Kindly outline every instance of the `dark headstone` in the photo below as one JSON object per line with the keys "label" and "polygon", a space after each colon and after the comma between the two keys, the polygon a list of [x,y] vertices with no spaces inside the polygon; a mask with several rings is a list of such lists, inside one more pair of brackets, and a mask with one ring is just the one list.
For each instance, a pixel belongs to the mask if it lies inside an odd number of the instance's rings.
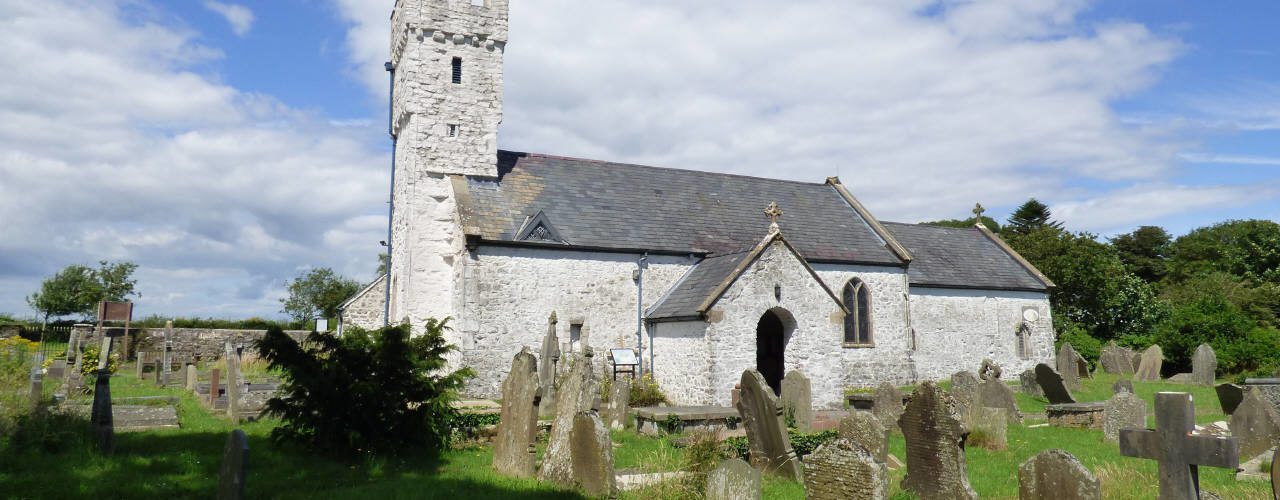
{"label": "dark headstone", "polygon": [[501,413],[493,450],[493,467],[498,473],[515,477],[534,477],[537,451],[537,432],[538,406],[540,402],[540,389],[538,381],[537,361],[526,347],[514,356],[511,371],[502,385]]}
{"label": "dark headstone", "polygon": [[631,389],[631,379],[627,378],[622,378],[613,381],[610,389],[609,400],[602,412],[602,417],[609,428],[617,430],[625,429],[627,416],[629,411],[629,404]]}
{"label": "dark headstone", "polygon": [[220,392],[220,381],[221,371],[217,368],[213,368],[211,371],[211,380],[209,392],[209,402],[211,406],[219,398]]}
{"label": "dark headstone", "polygon": [[897,430],[899,418],[903,412],[903,394],[894,386],[886,382],[879,385],[874,391],[872,412],[888,430]]}
{"label": "dark headstone", "polygon": [[592,351],[588,347],[583,356],[566,357],[569,369],[561,378],[558,386],[555,415],[539,475],[540,480],[568,487],[575,486],[571,433],[576,416],[581,412],[591,410],[592,404],[598,392],[598,383],[595,378],[591,362]]}
{"label": "dark headstone", "polygon": [[227,399],[227,414],[233,423],[238,423],[240,416],[240,400],[241,386],[239,382],[240,377],[239,366],[239,356],[230,338],[225,341],[225,357],[227,368],[227,378],[228,382],[226,387]]}
{"label": "dark headstone", "polygon": [[888,469],[882,461],[878,461],[870,452],[851,439],[845,438],[836,438],[820,446],[811,454],[805,457],[805,499],[810,500],[827,500],[866,499],[883,500],[888,498]]}
{"label": "dark headstone", "polygon": [[556,333],[557,323],[556,313],[552,312],[548,321],[548,329],[543,341],[539,355],[539,385],[543,390],[542,402],[540,406],[540,416],[552,416],[556,410],[556,389],[555,385],[557,373],[557,368],[561,355],[558,338]]}
{"label": "dark headstone", "polygon": [[879,462],[887,462],[888,446],[888,432],[873,413],[864,411],[854,410],[840,421],[837,434],[842,438],[850,439],[869,451]]}
{"label": "dark headstone", "polygon": [[1236,438],[1194,435],[1195,424],[1194,409],[1190,393],[1161,392],[1156,394],[1156,430],[1122,429],[1120,433],[1120,448],[1122,455],[1150,459],[1158,461],[1160,499],[1199,499],[1198,466],[1203,466],[1236,469],[1239,463],[1239,450]]}
{"label": "dark headstone", "polygon": [[579,413],[574,417],[570,440],[570,444],[574,479],[589,497],[612,497],[617,489],[614,471],[612,443],[608,429],[595,411],[588,410]]}
{"label": "dark headstone", "polygon": [[1135,374],[1135,380],[1144,381],[1157,381],[1161,379],[1161,372],[1163,361],[1163,355],[1160,345],[1152,345],[1142,353],[1140,363]]}
{"label": "dark headstone", "polygon": [[1244,392],[1242,387],[1234,384],[1226,383],[1217,385],[1215,388],[1223,413],[1227,415],[1231,415],[1242,401],[1244,396]]}
{"label": "dark headstone", "polygon": [[902,483],[903,489],[914,493],[922,499],[976,499],[977,495],[968,482],[964,450],[964,444],[967,431],[956,411],[956,406],[950,395],[941,389],[933,381],[926,381],[916,388],[898,422],[906,441],[907,474]]}
{"label": "dark headstone", "polygon": [[786,415],[791,415],[798,431],[807,432],[812,429],[813,415],[811,384],[809,379],[801,372],[797,370],[792,370],[786,374],[781,383],[781,392],[780,399]]}
{"label": "dark headstone", "polygon": [[1037,383],[1041,388],[1046,398],[1050,404],[1061,404],[1076,403],[1075,399],[1073,398],[1063,382],[1063,378],[1052,368],[1045,364],[1041,363],[1036,366],[1035,370]]}
{"label": "dark headstone", "polygon": [[[1077,362],[1078,355],[1070,343],[1063,343],[1056,356],[1054,369],[1060,377],[1064,386],[1069,390],[1081,390],[1079,370]],[[1045,386],[1042,380],[1041,387]]]}
{"label": "dark headstone", "polygon": [[1034,368],[1023,371],[1019,376],[1020,386],[1020,392],[1035,397],[1041,397],[1044,395],[1042,390],[1037,381]]}
{"label": "dark headstone", "polygon": [[998,379],[988,379],[979,385],[979,407],[1001,408],[1007,411],[1006,416],[1009,421],[1021,423],[1022,417],[1016,402],[1015,392]]}
{"label": "dark headstone", "polygon": [[1216,375],[1217,361],[1216,354],[1209,344],[1200,344],[1195,351],[1192,358],[1192,382],[1200,385],[1211,386],[1215,383]]}
{"label": "dark headstone", "polygon": [[1099,364],[1104,373],[1126,376],[1133,376],[1135,368],[1132,363],[1131,355],[1127,350],[1120,347],[1113,341],[1110,341],[1102,348],[1099,359]]}
{"label": "dark headstone", "polygon": [[1114,382],[1112,387],[1113,391],[1113,394],[1117,394],[1121,392],[1127,392],[1131,394],[1136,394],[1131,380],[1127,379],[1119,379]]}
{"label": "dark headstone", "polygon": [[100,451],[106,454],[112,453],[114,449],[114,422],[112,408],[110,385],[110,374],[104,369],[98,372],[95,385],[93,401],[91,411],[91,423],[94,429]]}
{"label": "dark headstone", "polygon": [[762,494],[761,477],[760,472],[741,459],[734,458],[722,462],[719,467],[710,472],[707,478],[706,500],[759,500]]}
{"label": "dark headstone", "polygon": [[984,358],[979,368],[978,375],[981,380],[1001,379],[1002,371],[1001,367],[989,358]]}
{"label": "dark headstone", "polygon": [[979,406],[979,380],[977,376],[971,372],[965,371],[961,371],[951,375],[951,383],[950,394],[957,407],[957,413],[963,418],[967,418],[973,407]]}
{"label": "dark headstone", "polygon": [[1105,441],[1117,442],[1119,438],[1119,430],[1126,428],[1132,428],[1145,429],[1147,409],[1144,401],[1131,392],[1118,392],[1105,403],[1103,432]]}
{"label": "dark headstone", "polygon": [[742,394],[737,408],[741,416],[748,440],[751,464],[758,469],[798,481],[804,481],[802,466],[791,445],[783,420],[782,410],[772,390],[759,372],[755,370],[745,370],[741,378]]}
{"label": "dark headstone", "polygon": [[230,433],[224,447],[224,453],[219,475],[219,485],[217,499],[222,500],[239,500],[245,498],[245,484],[248,471],[249,449],[247,437],[242,430],[236,429]]}
{"label": "dark headstone", "polygon": [[1280,414],[1261,394],[1257,387],[1248,389],[1242,401],[1231,415],[1229,425],[1232,436],[1237,439],[1241,461],[1247,461],[1261,454],[1274,446],[1280,439]]}
{"label": "dark headstone", "polygon": [[1075,457],[1066,451],[1054,449],[1044,451],[1029,459],[1020,466],[1018,475],[1020,484],[1019,500],[1101,500],[1101,489],[1099,480]]}

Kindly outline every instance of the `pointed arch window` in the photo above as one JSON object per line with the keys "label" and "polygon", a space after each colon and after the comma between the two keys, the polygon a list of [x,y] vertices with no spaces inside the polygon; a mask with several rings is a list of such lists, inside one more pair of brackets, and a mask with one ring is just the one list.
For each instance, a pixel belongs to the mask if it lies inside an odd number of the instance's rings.
{"label": "pointed arch window", "polygon": [[847,282],[843,289],[842,302],[849,311],[844,322],[844,344],[849,345],[865,346],[873,343],[872,331],[870,290],[860,279],[854,278]]}

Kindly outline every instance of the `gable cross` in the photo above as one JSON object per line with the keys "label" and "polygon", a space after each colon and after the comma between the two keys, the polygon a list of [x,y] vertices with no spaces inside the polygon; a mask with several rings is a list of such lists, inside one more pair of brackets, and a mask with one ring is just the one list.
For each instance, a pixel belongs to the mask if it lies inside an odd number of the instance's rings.
{"label": "gable cross", "polygon": [[779,207],[775,200],[764,210],[764,214],[771,220],[771,228],[777,228],[778,226],[777,221],[784,213]]}
{"label": "gable cross", "polygon": [[1120,452],[1125,456],[1158,460],[1159,482],[1159,500],[1195,500],[1199,498],[1198,465],[1234,469],[1239,466],[1238,445],[1235,437],[1223,437],[1192,435],[1194,428],[1194,409],[1190,393],[1161,392],[1156,394],[1156,429],[1121,429],[1119,436]]}
{"label": "gable cross", "polygon": [[977,203],[972,211],[975,215],[975,220],[978,224],[982,222],[982,214],[986,211],[984,207],[979,203]]}

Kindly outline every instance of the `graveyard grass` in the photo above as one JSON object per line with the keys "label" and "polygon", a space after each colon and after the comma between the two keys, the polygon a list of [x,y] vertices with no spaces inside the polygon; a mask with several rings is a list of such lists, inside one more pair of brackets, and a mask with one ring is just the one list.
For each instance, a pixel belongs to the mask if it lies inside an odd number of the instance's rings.
{"label": "graveyard grass", "polygon": [[[9,445],[0,450],[0,492],[30,498],[91,497],[209,497],[215,490],[225,437],[235,426],[203,409],[185,390],[156,388],[151,382],[138,381],[127,367],[112,381],[115,398],[163,395],[177,398],[182,429],[117,434],[115,456],[103,457],[86,444],[56,453],[15,449]],[[346,462],[312,454],[306,450],[272,443],[268,436],[278,421],[266,419],[241,425],[251,441],[248,493],[249,498],[352,498],[375,497],[416,498],[581,498],[578,494],[531,480],[505,478],[491,471],[491,448],[477,447],[452,450],[435,463],[412,459],[376,459]],[[991,451],[971,447],[967,450],[969,478],[981,498],[1017,499],[1017,467],[1041,450],[1061,448],[1078,457],[1102,482],[1104,498],[1153,498],[1157,482],[1155,462],[1120,456],[1117,445],[1104,442],[1100,431],[1012,425],[1007,450]],[[671,444],[671,439],[642,437],[629,430],[613,432],[616,468],[620,471],[660,472],[686,469],[684,450]],[[1201,487],[1228,499],[1269,499],[1270,485],[1265,482],[1236,482],[1229,470],[1201,468]],[[1199,423],[1225,420],[1212,389],[1164,383],[1134,382],[1138,395],[1151,406],[1155,391],[1184,391],[1193,393]],[[692,481],[661,484],[621,494],[622,499],[691,498],[702,487]],[[1099,401],[1110,397],[1114,377],[1101,374],[1082,381],[1085,387],[1075,394],[1080,401]],[[803,485],[787,480],[765,477],[764,498],[804,498]],[[890,472],[892,499],[914,498],[898,488],[906,469]],[[1024,412],[1042,412],[1045,401],[1018,394],[1018,403]],[[902,435],[894,434],[889,451],[900,458],[906,457]]]}

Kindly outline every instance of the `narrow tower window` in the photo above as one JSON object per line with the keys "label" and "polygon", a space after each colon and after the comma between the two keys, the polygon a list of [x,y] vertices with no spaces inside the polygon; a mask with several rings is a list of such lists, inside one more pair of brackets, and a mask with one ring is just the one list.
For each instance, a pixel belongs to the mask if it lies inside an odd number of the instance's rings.
{"label": "narrow tower window", "polygon": [[462,83],[462,59],[459,57],[454,57],[452,60],[452,83],[457,84]]}
{"label": "narrow tower window", "polygon": [[459,125],[455,124],[447,124],[447,137],[458,137]]}

